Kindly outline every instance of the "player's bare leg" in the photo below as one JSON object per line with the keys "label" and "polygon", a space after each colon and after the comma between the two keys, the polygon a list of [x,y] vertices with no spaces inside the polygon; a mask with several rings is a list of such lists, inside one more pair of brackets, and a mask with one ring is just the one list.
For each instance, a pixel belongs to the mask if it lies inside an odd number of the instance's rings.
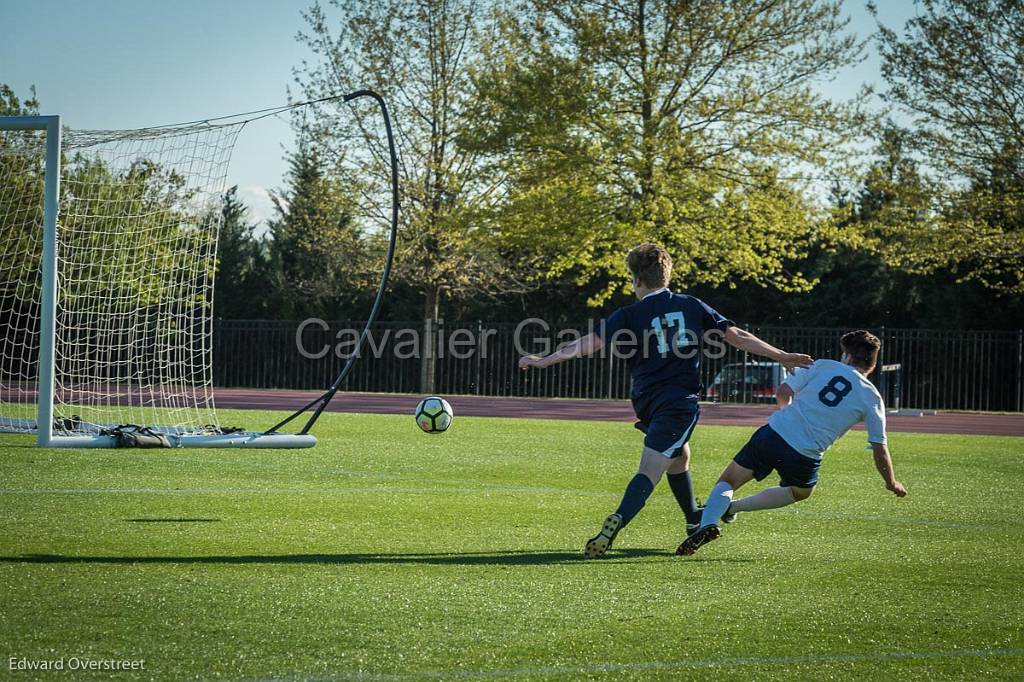
{"label": "player's bare leg", "polygon": [[671,459],[666,471],[667,475],[673,475],[685,472],[689,470],[689,464],[691,456],[691,451],[688,443],[682,446],[680,454]]}
{"label": "player's bare leg", "polygon": [[636,475],[645,475],[650,481],[652,486],[656,486],[662,477],[669,468],[674,460],[660,452],[648,447],[644,447]]}
{"label": "player's bare leg", "polygon": [[673,461],[662,453],[645,446],[637,472],[628,485],[618,509],[604,520],[601,531],[587,542],[584,549],[584,557],[589,559],[601,556],[610,548],[618,532],[630,522],[643,507],[654,488]]}
{"label": "player's bare leg", "polygon": [[732,502],[731,508],[734,512],[763,510],[783,507],[807,499],[813,493],[814,487],[782,486],[777,486],[764,489],[753,495]]}

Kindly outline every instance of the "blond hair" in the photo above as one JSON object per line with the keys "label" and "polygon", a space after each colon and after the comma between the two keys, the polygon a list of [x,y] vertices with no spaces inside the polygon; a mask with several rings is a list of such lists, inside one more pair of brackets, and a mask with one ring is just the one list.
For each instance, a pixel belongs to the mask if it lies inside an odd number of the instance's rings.
{"label": "blond hair", "polygon": [[650,289],[657,289],[667,286],[671,277],[672,265],[672,259],[666,250],[652,243],[646,243],[638,246],[629,251],[626,258],[626,265],[633,277],[642,285]]}

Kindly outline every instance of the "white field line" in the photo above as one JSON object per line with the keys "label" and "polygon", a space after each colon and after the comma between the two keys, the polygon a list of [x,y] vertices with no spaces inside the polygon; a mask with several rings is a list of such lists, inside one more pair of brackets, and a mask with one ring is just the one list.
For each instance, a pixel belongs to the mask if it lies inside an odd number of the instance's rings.
{"label": "white field line", "polygon": [[1024,648],[981,649],[967,649],[933,652],[899,652],[868,654],[851,654],[760,657],[746,657],[626,663],[598,663],[576,666],[548,666],[528,668],[471,671],[467,670],[427,671],[414,673],[382,674],[361,672],[276,678],[270,678],[262,682],[393,682],[422,679],[488,679],[510,677],[572,676],[601,673],[667,671],[695,668],[724,668],[744,666],[783,666],[805,664],[874,662],[951,658],[1024,657]]}
{"label": "white field line", "polygon": [[476,493],[499,492],[519,494],[554,494],[578,496],[599,496],[610,497],[609,493],[586,492],[537,487],[478,484],[470,486],[440,485],[433,487],[407,487],[381,484],[377,486],[355,486],[332,488],[191,488],[176,489],[156,488],[42,488],[35,489],[19,488],[0,488],[0,495],[95,495],[112,494],[135,495],[264,495],[268,494],[289,495],[347,495],[363,493],[379,493],[383,492],[407,494]]}

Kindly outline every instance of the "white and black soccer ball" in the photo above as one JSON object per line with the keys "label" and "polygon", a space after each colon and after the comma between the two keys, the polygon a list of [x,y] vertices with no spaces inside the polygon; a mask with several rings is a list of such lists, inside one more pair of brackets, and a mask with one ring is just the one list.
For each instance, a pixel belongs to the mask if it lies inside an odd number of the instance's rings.
{"label": "white and black soccer ball", "polygon": [[449,403],[441,397],[429,396],[420,401],[416,408],[415,419],[419,428],[426,433],[440,433],[445,431],[451,426],[453,419],[453,412]]}

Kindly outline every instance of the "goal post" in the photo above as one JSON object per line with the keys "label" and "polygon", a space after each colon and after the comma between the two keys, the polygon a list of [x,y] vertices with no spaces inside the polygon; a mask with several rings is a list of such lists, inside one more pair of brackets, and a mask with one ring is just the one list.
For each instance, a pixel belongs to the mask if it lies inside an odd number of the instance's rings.
{"label": "goal post", "polygon": [[26,130],[43,131],[45,135],[44,187],[43,208],[40,302],[38,405],[36,423],[38,446],[49,447],[53,438],[53,421],[54,365],[56,298],[56,232],[60,179],[61,121],[59,115],[45,116],[0,116],[0,130]]}
{"label": "goal post", "polygon": [[203,123],[125,131],[62,130],[60,116],[0,116],[0,431],[34,434],[40,447],[110,447],[159,443],[169,447],[309,448],[317,442],[314,435],[252,432],[219,426],[213,398],[212,382],[213,285],[226,171],[233,145],[245,122],[216,125]]}

